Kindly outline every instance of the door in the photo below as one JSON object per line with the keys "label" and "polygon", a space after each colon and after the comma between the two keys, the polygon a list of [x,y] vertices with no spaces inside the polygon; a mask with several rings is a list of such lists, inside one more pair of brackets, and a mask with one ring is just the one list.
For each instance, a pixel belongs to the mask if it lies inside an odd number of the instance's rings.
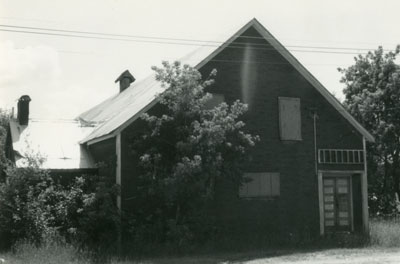
{"label": "door", "polygon": [[323,180],[324,221],[325,231],[327,232],[344,232],[352,230],[351,211],[351,198],[350,177],[324,177]]}

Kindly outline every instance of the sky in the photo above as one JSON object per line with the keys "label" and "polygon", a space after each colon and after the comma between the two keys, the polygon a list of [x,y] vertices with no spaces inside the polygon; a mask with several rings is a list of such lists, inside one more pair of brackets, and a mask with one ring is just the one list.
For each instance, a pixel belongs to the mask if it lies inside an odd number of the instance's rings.
{"label": "sky", "polygon": [[[202,41],[218,41],[227,32],[234,32],[253,18],[257,18],[331,93],[343,101],[341,75],[337,70],[338,66],[344,68],[352,64],[357,53],[363,53],[381,46],[390,51],[400,42],[399,18],[400,0],[338,0],[334,1],[308,0],[281,0],[277,1],[261,0],[196,0],[158,0],[84,0],[37,0],[33,1],[19,0],[0,0],[0,109],[15,107],[19,96],[27,94],[32,98],[30,114],[33,119],[72,119],[120,90],[114,81],[126,68],[139,80],[151,74],[151,66],[160,64],[162,60],[176,60],[197,48]],[[70,37],[6,31],[5,30],[67,34],[62,32],[15,28],[16,26],[137,36],[136,38],[83,34],[94,38]],[[186,39],[192,41],[179,41],[170,39]]]}

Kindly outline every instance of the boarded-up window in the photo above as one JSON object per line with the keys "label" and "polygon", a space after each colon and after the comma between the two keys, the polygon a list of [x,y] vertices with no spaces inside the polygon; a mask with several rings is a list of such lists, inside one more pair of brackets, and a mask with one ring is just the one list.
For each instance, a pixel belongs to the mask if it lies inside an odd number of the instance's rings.
{"label": "boarded-up window", "polygon": [[205,108],[207,109],[211,109],[217,106],[226,100],[223,94],[219,94],[213,93],[211,99],[206,103]]}
{"label": "boarded-up window", "polygon": [[243,184],[239,190],[239,196],[244,198],[267,197],[275,197],[280,195],[280,174],[278,173],[262,172],[264,173],[245,173],[244,177],[249,179],[249,182]]}
{"label": "boarded-up window", "polygon": [[280,136],[281,140],[301,140],[301,119],[300,102],[300,98],[279,97],[279,112],[280,132]]}

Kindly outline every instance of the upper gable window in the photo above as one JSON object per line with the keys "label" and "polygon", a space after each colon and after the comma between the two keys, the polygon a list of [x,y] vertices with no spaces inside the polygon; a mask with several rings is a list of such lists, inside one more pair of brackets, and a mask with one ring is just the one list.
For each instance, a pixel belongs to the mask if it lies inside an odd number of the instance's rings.
{"label": "upper gable window", "polygon": [[301,117],[300,98],[279,97],[279,120],[280,136],[281,140],[302,140],[301,133]]}
{"label": "upper gable window", "polygon": [[205,104],[205,108],[208,109],[212,109],[220,104],[225,101],[225,98],[223,94],[219,94],[214,93],[210,94],[212,95],[211,99]]}

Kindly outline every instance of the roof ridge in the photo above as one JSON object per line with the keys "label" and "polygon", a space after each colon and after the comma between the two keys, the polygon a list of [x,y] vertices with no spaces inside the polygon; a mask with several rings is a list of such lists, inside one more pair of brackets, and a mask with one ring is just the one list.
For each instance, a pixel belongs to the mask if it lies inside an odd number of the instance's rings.
{"label": "roof ridge", "polygon": [[[374,141],[374,137],[356,120],[351,116],[340,102],[312,75],[279,41],[255,18],[253,18],[238,30],[220,45],[211,47],[203,46],[191,52],[187,55],[181,58],[181,61],[186,60],[185,64],[192,64],[197,69],[199,69],[214,58],[226,47],[235,40],[250,27],[253,26],[258,33],[288,61],[317,91],[362,135],[369,141]],[[159,82],[155,83],[156,79],[151,81],[149,86],[143,87],[147,78],[127,89],[139,89],[142,94],[142,99],[147,101],[139,101],[135,98],[125,106],[125,108],[117,113],[111,115],[107,121],[105,121],[87,137],[80,142],[85,144],[89,141],[101,141],[102,138],[108,138],[116,135],[135,120],[137,119],[140,114],[146,111],[156,103],[155,94],[150,96],[146,93],[150,91],[156,93],[163,90]],[[113,110],[114,104],[109,107],[109,112]],[[201,53],[203,51],[208,52],[205,55]],[[131,108],[126,106],[136,105]],[[117,117],[122,118],[117,120]]]}

